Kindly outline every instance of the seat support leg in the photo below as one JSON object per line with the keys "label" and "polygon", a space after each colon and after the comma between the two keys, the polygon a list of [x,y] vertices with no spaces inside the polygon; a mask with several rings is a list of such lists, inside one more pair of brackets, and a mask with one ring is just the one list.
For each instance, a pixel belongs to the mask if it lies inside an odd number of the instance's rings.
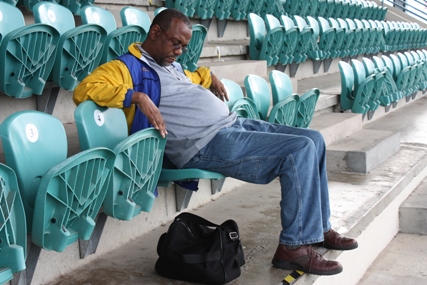
{"label": "seat support leg", "polygon": [[212,179],[211,182],[211,192],[213,196],[215,194],[221,192],[223,185],[225,181],[225,178],[220,178],[222,179]]}
{"label": "seat support leg", "polygon": [[188,207],[189,203],[189,202],[194,191],[186,189],[176,184],[174,184],[176,200],[176,206],[177,212],[180,212],[184,210]]}
{"label": "seat support leg", "polygon": [[52,115],[60,89],[60,87],[55,85],[54,87],[53,85],[49,88],[45,88],[42,94],[40,95],[35,95],[36,97],[37,110],[48,114]]}
{"label": "seat support leg", "polygon": [[79,244],[79,248],[80,258],[83,259],[87,256],[95,253],[101,237],[107,219],[107,215],[102,212],[100,212],[97,217],[96,220],[96,224],[91,236],[89,240],[85,241],[85,240],[78,239]]}

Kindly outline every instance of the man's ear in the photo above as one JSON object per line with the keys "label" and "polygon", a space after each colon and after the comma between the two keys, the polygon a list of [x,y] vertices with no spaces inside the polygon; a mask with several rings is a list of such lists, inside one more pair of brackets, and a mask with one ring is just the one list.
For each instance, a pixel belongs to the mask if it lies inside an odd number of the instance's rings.
{"label": "man's ear", "polygon": [[153,40],[157,38],[161,33],[162,31],[159,25],[153,25],[150,30],[149,32],[150,36]]}

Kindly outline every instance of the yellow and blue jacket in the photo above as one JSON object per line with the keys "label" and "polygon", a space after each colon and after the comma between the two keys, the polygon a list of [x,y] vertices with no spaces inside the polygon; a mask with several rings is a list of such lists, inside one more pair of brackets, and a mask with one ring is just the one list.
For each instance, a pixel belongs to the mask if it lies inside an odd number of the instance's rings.
{"label": "yellow and blue jacket", "polygon": [[[128,47],[128,52],[116,59],[99,66],[78,85],[74,90],[73,99],[76,105],[87,100],[92,100],[101,106],[119,108],[123,109],[126,116],[130,134],[140,130],[151,126],[146,117],[135,105],[131,103],[131,99],[134,92],[142,92],[148,95],[156,106],[159,106],[161,90],[159,77],[144,58],[138,46],[141,43],[133,43]],[[187,75],[193,83],[201,85],[206,88],[209,88],[212,82],[209,68],[205,67],[199,67],[195,72],[183,71]]]}

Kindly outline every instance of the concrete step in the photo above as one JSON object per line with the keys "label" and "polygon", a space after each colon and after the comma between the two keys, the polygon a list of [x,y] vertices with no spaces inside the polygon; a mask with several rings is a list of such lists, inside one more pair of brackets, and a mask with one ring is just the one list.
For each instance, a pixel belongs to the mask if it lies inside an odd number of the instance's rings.
{"label": "concrete step", "polygon": [[267,68],[266,61],[256,60],[244,60],[246,61],[238,60],[234,60],[230,61],[222,61],[210,62],[208,65],[211,69],[218,77],[222,78],[226,78],[234,81],[242,85],[246,76],[249,74],[253,74],[258,75],[264,78],[267,78]]}
{"label": "concrete step", "polygon": [[400,232],[405,233],[427,235],[427,181],[425,178],[420,184],[408,198],[404,201],[400,207],[399,212],[399,226]]}
{"label": "concrete step", "polygon": [[360,130],[345,138],[328,145],[327,158],[328,169],[332,171],[336,170],[356,172],[359,173],[368,173],[384,162],[398,151],[400,147],[400,133],[380,130]]}
{"label": "concrete step", "polygon": [[[348,136],[357,131],[362,129],[362,120],[360,114],[348,113],[335,113],[329,112],[314,117],[309,128],[320,131],[324,137],[326,145],[329,145]],[[323,100],[330,100],[329,98],[321,96],[321,98],[319,98],[318,105],[322,105],[322,98],[326,98]]]}

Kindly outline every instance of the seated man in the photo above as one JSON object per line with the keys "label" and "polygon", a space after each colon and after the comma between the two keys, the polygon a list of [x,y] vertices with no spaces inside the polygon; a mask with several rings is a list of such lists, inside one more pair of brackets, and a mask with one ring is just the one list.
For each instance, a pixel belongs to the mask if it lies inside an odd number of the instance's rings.
{"label": "seated man", "polygon": [[[176,58],[186,49],[191,37],[191,23],[185,15],[174,9],[165,9],[154,18],[145,42],[131,45],[128,53],[99,67],[90,75],[81,82],[74,92],[74,100],[76,104],[89,99],[103,106],[123,108],[127,116],[131,133],[153,125],[162,135],[167,136],[165,154],[171,162],[180,168],[199,168],[218,172],[227,176],[253,183],[268,183],[279,176],[282,196],[280,203],[282,228],[279,238],[279,244],[272,262],[275,267],[291,270],[295,269],[314,274],[329,275],[340,273],[343,269],[339,262],[326,260],[312,249],[312,244],[320,245],[330,249],[349,250],[358,247],[357,241],[340,235],[332,229],[329,221],[330,213],[326,164],[326,148],[323,138],[319,132],[313,130],[273,124],[264,121],[237,118],[235,113],[230,113],[226,105],[209,90],[193,82],[174,66]],[[216,91],[223,95],[223,91],[219,87]]]}

